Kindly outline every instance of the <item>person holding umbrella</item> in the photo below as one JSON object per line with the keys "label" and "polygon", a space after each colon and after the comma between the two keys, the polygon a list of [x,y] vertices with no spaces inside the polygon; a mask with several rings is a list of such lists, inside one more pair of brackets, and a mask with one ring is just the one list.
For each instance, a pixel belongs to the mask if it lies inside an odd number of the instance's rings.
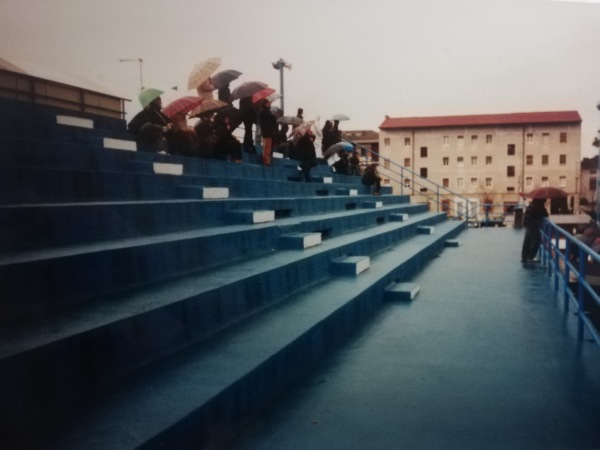
{"label": "person holding umbrella", "polygon": [[541,230],[544,218],[548,216],[548,212],[545,206],[546,198],[534,198],[527,207],[523,219],[525,230],[525,234],[522,247],[521,262],[535,262],[537,261],[536,257],[541,243]]}
{"label": "person holding umbrella", "polygon": [[274,139],[277,137],[278,131],[277,117],[273,113],[271,110],[271,104],[269,100],[263,99],[260,103],[258,119],[262,137],[262,141],[263,151],[262,156],[263,164],[267,166],[271,166],[271,159]]}
{"label": "person holding umbrella", "polygon": [[128,131],[136,136],[136,141],[140,151],[169,152],[169,146],[167,141],[171,136],[173,132],[173,125],[171,119],[162,112],[162,103],[161,96],[163,92],[157,89],[147,88],[140,92],[138,98],[143,109],[131,119],[128,125]]}

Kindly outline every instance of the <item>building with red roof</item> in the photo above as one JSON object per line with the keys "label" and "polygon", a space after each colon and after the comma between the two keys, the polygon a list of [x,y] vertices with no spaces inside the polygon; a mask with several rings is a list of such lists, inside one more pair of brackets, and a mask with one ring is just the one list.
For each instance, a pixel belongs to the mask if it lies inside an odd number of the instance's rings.
{"label": "building with red roof", "polygon": [[[552,111],[500,114],[421,117],[386,117],[380,126],[379,142],[380,153],[383,158],[389,158],[391,171],[385,173],[387,183],[416,195],[432,189],[418,185],[420,175],[469,200],[474,205],[494,203],[493,213],[500,215],[511,211],[514,206],[522,201],[520,194],[542,186],[560,187],[569,194],[567,201],[553,203],[554,214],[578,208],[580,183],[581,137],[581,117],[577,111]],[[464,200],[455,196],[450,196],[445,201],[452,210],[464,208]]]}

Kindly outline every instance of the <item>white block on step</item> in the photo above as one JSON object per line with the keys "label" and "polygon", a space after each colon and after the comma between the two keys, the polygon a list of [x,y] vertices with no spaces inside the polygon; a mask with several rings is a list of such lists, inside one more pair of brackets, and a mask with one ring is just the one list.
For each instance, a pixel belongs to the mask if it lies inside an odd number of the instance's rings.
{"label": "white block on step", "polygon": [[229,188],[225,187],[202,187],[202,199],[224,199],[229,198]]}
{"label": "white block on step", "polygon": [[183,174],[183,164],[162,163],[158,163],[154,162],[153,165],[153,170],[155,174],[160,174],[177,175],[179,176]]}
{"label": "white block on step", "polygon": [[323,177],[323,181],[322,182],[326,184],[330,184],[333,183],[333,178],[331,177]]}
{"label": "white block on step", "polygon": [[118,139],[110,138],[104,138],[103,143],[104,148],[106,148],[118,150],[137,151],[137,145],[135,141]]}
{"label": "white block on step", "polygon": [[385,290],[385,296],[386,300],[390,300],[407,301],[413,300],[420,291],[420,285],[413,283],[397,283]]}
{"label": "white block on step", "polygon": [[393,221],[397,221],[402,222],[408,220],[409,216],[408,214],[404,213],[397,213],[395,214],[391,214],[390,216],[390,220]]}
{"label": "white block on step", "polygon": [[370,258],[367,256],[345,256],[334,259],[332,262],[333,273],[340,275],[357,275],[368,269],[370,266]]}
{"label": "white block on step", "polygon": [[59,115],[55,118],[57,119],[57,124],[84,128],[93,129],[94,127],[93,120],[78,117]]}
{"label": "white block on step", "polygon": [[417,234],[427,235],[431,235],[434,234],[435,230],[435,227],[433,226],[420,226],[418,227],[417,228]]}

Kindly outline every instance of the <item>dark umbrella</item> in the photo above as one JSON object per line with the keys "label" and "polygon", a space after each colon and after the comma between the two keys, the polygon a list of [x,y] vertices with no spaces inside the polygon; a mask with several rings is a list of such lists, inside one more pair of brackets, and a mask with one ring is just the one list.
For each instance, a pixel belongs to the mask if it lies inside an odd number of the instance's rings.
{"label": "dark umbrella", "polygon": [[569,197],[567,193],[561,189],[553,187],[541,187],[535,189],[528,193],[522,193],[521,196],[532,199],[564,198]]}
{"label": "dark umbrella", "polygon": [[340,151],[350,151],[354,150],[354,149],[353,145],[347,142],[340,142],[335,144],[334,144],[327,148],[323,154],[323,157],[326,159],[336,154]]}
{"label": "dark umbrella", "polygon": [[211,79],[213,83],[216,88],[224,88],[228,86],[231,82],[239,77],[242,73],[238,71],[234,70],[225,70],[217,73],[212,76]]}
{"label": "dark umbrella", "polygon": [[231,93],[232,100],[239,99],[247,97],[252,97],[252,95],[268,87],[266,83],[255,81],[245,82],[240,85],[234,89]]}

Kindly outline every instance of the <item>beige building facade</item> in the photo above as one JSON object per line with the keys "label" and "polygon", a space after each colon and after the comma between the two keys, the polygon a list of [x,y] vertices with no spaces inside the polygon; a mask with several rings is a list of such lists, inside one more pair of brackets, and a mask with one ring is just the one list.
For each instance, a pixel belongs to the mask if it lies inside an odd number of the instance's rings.
{"label": "beige building facade", "polygon": [[387,116],[380,127],[380,155],[391,160],[392,172],[381,171],[397,192],[409,190],[412,195],[430,195],[437,189],[420,183],[419,178],[400,168],[406,168],[456,194],[445,196],[444,204],[453,212],[465,207],[464,201],[457,196],[465,197],[481,214],[481,205],[486,203],[493,204],[492,214],[509,214],[516,205],[522,203],[521,193],[543,186],[559,187],[568,193],[568,200],[553,213],[561,213],[578,208],[580,184],[581,137],[581,116],[575,111],[557,112],[524,113],[485,115],[406,118],[391,118]]}

